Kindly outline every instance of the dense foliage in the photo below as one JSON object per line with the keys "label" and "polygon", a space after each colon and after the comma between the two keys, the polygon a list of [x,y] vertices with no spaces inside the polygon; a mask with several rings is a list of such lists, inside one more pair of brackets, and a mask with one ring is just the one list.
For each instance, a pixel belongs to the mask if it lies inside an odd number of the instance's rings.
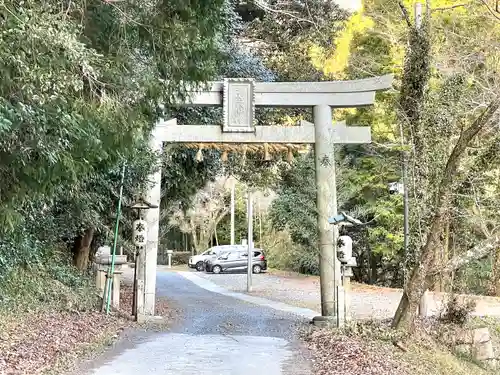
{"label": "dense foliage", "polygon": [[[74,252],[76,264],[82,269],[86,269],[91,245],[110,239],[108,233],[114,221],[122,167],[126,163],[124,196],[128,202],[147,185],[147,178],[155,159],[148,147],[149,133],[158,116],[156,109],[158,103],[167,103],[175,95],[182,95],[184,81],[203,82],[216,76],[220,65],[229,63],[227,43],[231,38],[237,19],[228,1],[141,1],[109,2],[99,1],[29,1],[4,1],[1,8],[0,63],[2,74],[0,86],[0,286],[8,284],[12,273],[20,268],[57,270]],[[180,171],[188,181],[198,174],[179,160],[169,161],[171,170]],[[192,189],[197,187],[185,184],[171,190],[184,195],[186,185]]]}

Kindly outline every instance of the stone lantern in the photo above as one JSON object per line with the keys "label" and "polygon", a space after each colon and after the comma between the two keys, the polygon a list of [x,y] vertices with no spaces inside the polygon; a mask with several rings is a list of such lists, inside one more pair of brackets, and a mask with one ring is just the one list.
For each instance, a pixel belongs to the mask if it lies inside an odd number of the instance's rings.
{"label": "stone lantern", "polygon": [[[108,270],[112,262],[111,248],[108,246],[100,246],[94,259],[96,271],[96,286],[103,297],[103,302],[102,307],[103,309],[105,304],[104,302],[107,292],[105,293],[108,277]],[[119,308],[120,279],[122,272],[122,266],[127,263],[127,259],[126,255],[119,254],[121,255],[115,255],[113,275],[110,275],[113,279],[111,292],[112,296],[111,302],[113,307],[117,309]]]}

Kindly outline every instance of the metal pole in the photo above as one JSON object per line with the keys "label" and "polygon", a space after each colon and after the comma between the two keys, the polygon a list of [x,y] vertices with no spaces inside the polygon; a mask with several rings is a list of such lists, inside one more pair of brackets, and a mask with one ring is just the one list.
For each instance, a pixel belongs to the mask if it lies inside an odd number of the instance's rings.
{"label": "metal pole", "polygon": [[259,248],[263,249],[262,238],[262,214],[260,202],[260,199],[257,199],[258,209],[259,227]]}
{"label": "metal pole", "polygon": [[109,314],[110,310],[111,298],[113,279],[115,265],[116,251],[118,236],[118,232],[121,213],[121,208],[123,193],[124,178],[125,176],[126,163],[124,163],[122,168],[120,189],[119,193],[119,197],[117,211],[117,216],[115,225],[113,246],[112,251],[111,265],[108,269],[108,276],[107,285],[108,283],[107,293],[106,314]]}
{"label": "metal pole", "polygon": [[415,27],[418,29],[420,29],[422,22],[422,3],[421,3],[417,1],[414,5],[415,15]]}
{"label": "metal pole", "polygon": [[248,210],[247,208],[248,224],[248,243],[247,276],[247,292],[252,292],[252,275],[253,245],[253,214],[252,193],[249,189],[247,197],[247,204]]}
{"label": "metal pole", "polygon": [[231,221],[231,239],[230,241],[231,245],[235,245],[235,181],[234,179],[231,188],[231,201],[230,205],[231,205],[230,209]]}
{"label": "metal pole", "polygon": [[404,261],[404,267],[403,271],[404,285],[406,284],[407,260],[409,245],[409,203],[408,186],[407,167],[408,160],[407,155],[405,150],[403,150],[402,160],[403,164],[402,166],[403,182],[403,193],[404,215]]}
{"label": "metal pole", "polygon": [[336,294],[337,288],[340,284],[340,263],[337,259],[336,252],[338,233],[335,227],[328,223],[328,218],[337,215],[336,178],[334,148],[332,136],[332,111],[329,105],[317,105],[313,109],[315,132],[315,160],[317,195],[317,209],[318,231],[319,236],[321,309],[322,317],[315,317],[312,322],[322,325],[325,320],[334,320],[337,315]]}

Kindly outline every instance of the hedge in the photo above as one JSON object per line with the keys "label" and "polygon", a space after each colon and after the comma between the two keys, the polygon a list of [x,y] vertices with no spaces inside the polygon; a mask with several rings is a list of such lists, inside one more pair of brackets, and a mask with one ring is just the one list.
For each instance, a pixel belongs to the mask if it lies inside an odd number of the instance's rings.
{"label": "hedge", "polygon": [[[190,256],[191,256],[191,252],[179,251],[175,251],[175,249],[172,255],[172,265],[180,265],[187,264]],[[168,259],[166,251],[162,251],[158,253],[158,255],[157,264],[162,265],[167,265],[168,263]]]}

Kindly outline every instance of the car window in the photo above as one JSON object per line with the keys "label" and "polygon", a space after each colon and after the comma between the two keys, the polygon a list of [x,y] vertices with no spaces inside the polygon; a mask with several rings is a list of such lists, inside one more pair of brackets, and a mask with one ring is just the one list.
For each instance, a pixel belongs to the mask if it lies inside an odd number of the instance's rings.
{"label": "car window", "polygon": [[[263,253],[259,251],[254,251],[253,254],[254,257],[257,257],[261,255]],[[242,257],[247,257],[248,255],[247,251],[246,253],[244,253],[243,252]]]}
{"label": "car window", "polygon": [[237,252],[231,252],[230,254],[229,252],[228,260],[233,260],[238,259],[240,258],[240,254]]}

